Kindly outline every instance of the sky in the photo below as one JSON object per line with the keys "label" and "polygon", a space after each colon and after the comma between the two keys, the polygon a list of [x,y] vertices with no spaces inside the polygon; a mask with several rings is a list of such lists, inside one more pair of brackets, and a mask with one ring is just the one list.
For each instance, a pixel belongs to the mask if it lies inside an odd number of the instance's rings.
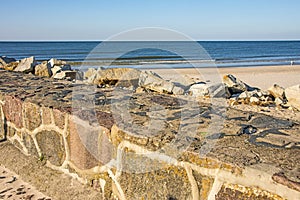
{"label": "sky", "polygon": [[31,40],[105,40],[121,32],[143,27],[156,27],[173,30],[181,33],[195,40],[300,40],[300,0],[204,0],[101,0],[2,0],[0,16],[1,22],[0,41]]}

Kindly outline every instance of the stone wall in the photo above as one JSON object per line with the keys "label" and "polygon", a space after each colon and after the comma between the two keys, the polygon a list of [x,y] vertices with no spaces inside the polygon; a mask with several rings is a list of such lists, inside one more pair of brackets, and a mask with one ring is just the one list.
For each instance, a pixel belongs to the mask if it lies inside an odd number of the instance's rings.
{"label": "stone wall", "polygon": [[[0,141],[7,139],[26,154],[35,155],[40,161],[46,161],[48,167],[61,171],[90,185],[96,189],[103,191],[107,199],[117,198],[122,199],[299,199],[300,195],[299,170],[299,122],[274,118],[256,113],[250,113],[255,120],[246,121],[249,112],[227,108],[227,115],[219,133],[212,135],[210,140],[205,136],[213,120],[213,116],[218,114],[211,105],[202,103],[189,104],[190,99],[154,93],[133,94],[126,90],[115,93],[116,88],[99,88],[78,83],[66,82],[40,78],[19,73],[0,71]],[[204,142],[216,142],[207,153],[203,153]],[[182,115],[184,109],[188,109],[188,113],[195,116],[185,119]],[[149,130],[139,132],[132,124],[137,124]],[[247,130],[250,126],[258,129],[256,133],[247,134]],[[187,134],[181,137],[178,132],[181,127],[192,135]],[[158,128],[162,114],[165,113],[163,128]],[[131,119],[124,117],[124,109],[128,112]],[[273,140],[284,140],[280,144],[272,143]],[[156,110],[151,110],[153,103],[158,105]],[[179,148],[188,142],[188,146],[182,150]],[[265,123],[264,119],[268,119],[269,125]],[[153,122],[155,126],[147,126]],[[127,120],[131,123],[122,122]]]}

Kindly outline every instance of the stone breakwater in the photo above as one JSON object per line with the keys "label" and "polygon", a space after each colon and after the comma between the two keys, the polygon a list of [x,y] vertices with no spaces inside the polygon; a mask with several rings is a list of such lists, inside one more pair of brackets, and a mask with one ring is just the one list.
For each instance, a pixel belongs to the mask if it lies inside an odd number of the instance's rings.
{"label": "stone breakwater", "polygon": [[[93,81],[94,85],[89,85],[82,82],[74,82],[36,77],[35,75],[4,71],[0,72],[0,141],[8,140],[24,153],[36,156],[39,160],[46,162],[48,167],[65,173],[99,190],[108,199],[257,199],[299,199],[300,195],[300,124],[298,117],[290,118],[291,114],[298,111],[283,109],[284,114],[277,117],[272,116],[274,111],[270,109],[266,114],[245,109],[236,109],[232,99],[225,101],[233,105],[227,107],[218,101],[214,103],[198,97],[209,94],[229,95],[248,93],[258,90],[230,77],[227,89],[220,93],[214,87],[202,90],[204,84],[199,82],[197,91],[202,95],[176,95],[184,92],[170,83],[160,80],[156,75],[149,73],[142,74],[143,78],[136,80],[136,74],[119,81],[114,78],[105,78],[94,73],[88,79]],[[249,104],[254,102],[249,95],[244,102],[237,98],[234,102]],[[262,94],[258,99],[267,98],[267,94]],[[230,79],[236,81],[231,87]]]}

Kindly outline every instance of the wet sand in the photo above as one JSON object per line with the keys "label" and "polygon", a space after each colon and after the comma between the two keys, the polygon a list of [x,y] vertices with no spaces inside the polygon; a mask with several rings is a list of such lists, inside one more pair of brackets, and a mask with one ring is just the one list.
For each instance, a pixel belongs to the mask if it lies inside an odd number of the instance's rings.
{"label": "wet sand", "polygon": [[273,66],[251,67],[218,68],[212,69],[208,68],[198,69],[193,68],[183,69],[155,69],[150,71],[155,72],[164,78],[177,82],[185,81],[188,83],[195,81],[206,81],[212,79],[220,79],[223,75],[228,74],[233,74],[241,80],[250,85],[258,87],[262,89],[267,89],[275,83],[285,88],[293,85],[300,84],[300,65],[290,66]]}

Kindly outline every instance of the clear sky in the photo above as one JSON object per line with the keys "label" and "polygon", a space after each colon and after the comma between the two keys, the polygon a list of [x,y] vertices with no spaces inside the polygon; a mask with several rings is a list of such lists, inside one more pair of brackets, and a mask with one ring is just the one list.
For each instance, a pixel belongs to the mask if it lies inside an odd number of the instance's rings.
{"label": "clear sky", "polygon": [[196,40],[265,40],[300,39],[300,0],[294,0],[180,0],[2,0],[0,15],[1,23],[0,40],[103,40],[117,33],[131,29],[141,27],[159,27],[171,29],[181,32]]}

